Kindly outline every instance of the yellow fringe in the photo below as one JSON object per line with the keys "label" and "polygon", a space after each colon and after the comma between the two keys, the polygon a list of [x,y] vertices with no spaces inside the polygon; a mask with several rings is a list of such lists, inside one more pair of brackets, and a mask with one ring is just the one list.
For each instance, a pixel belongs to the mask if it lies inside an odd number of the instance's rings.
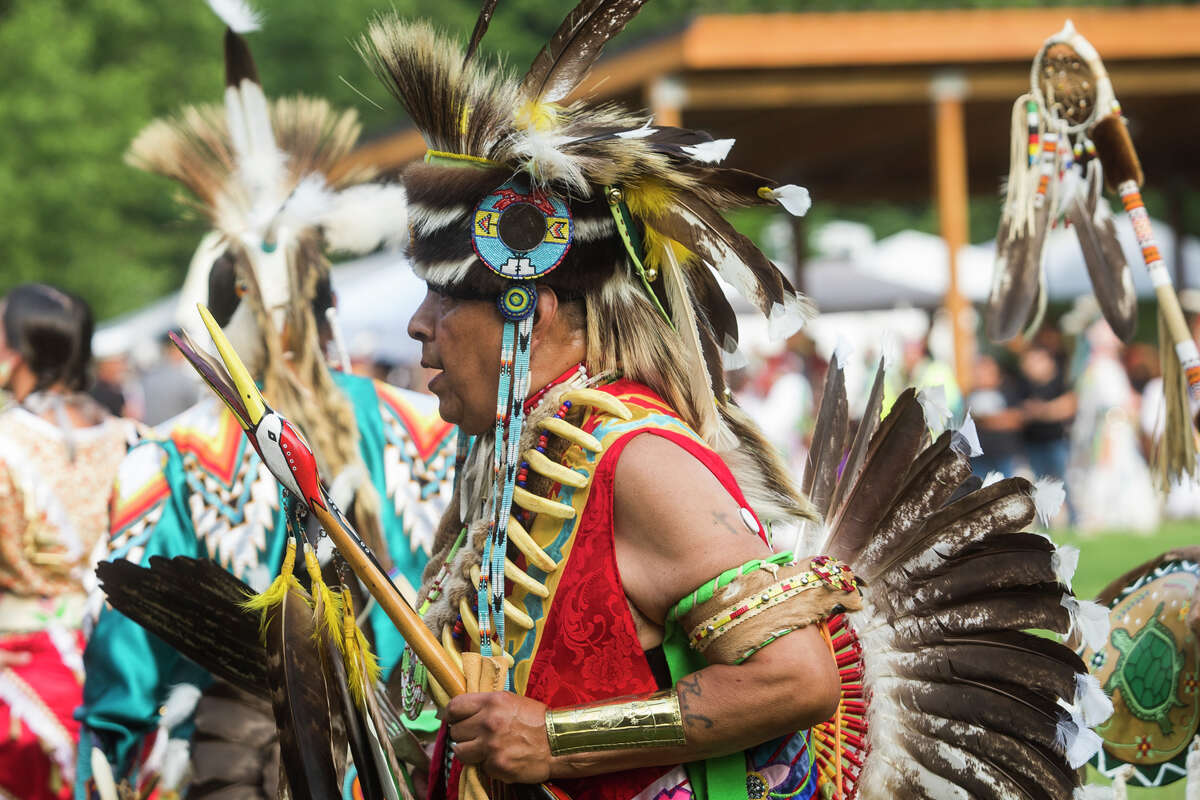
{"label": "yellow fringe", "polygon": [[341,591],[343,652],[350,690],[355,703],[361,708],[365,706],[365,699],[368,686],[373,686],[381,673],[376,656],[371,650],[365,636],[357,625],[354,603],[349,590],[343,587]]}
{"label": "yellow fringe", "polygon": [[310,577],[314,607],[314,639],[318,639],[323,629],[335,643],[337,648],[344,656],[345,652],[344,640],[341,634],[342,620],[341,601],[324,581],[316,554],[310,546],[306,545],[304,553],[306,568]]}
{"label": "yellow fringe", "polygon": [[291,588],[302,589],[295,576],[294,571],[296,552],[295,540],[289,537],[280,573],[266,590],[259,594],[250,596],[243,604],[244,609],[260,612],[260,635],[265,637],[270,612],[281,604]]}

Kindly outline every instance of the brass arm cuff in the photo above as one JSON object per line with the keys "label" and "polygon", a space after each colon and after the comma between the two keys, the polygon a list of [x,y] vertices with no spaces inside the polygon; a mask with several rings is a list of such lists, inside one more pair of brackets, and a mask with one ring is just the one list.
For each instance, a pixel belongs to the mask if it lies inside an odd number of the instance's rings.
{"label": "brass arm cuff", "polygon": [[552,755],[643,747],[672,747],[686,744],[678,697],[672,689],[645,696],[621,698],[603,703],[546,710],[546,727]]}

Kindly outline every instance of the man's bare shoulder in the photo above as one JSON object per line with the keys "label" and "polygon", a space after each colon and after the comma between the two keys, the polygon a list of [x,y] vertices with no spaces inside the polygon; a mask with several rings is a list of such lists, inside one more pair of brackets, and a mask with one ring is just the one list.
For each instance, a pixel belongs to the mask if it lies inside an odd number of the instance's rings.
{"label": "man's bare shoulder", "polygon": [[723,571],[769,552],[748,509],[743,508],[704,463],[675,442],[656,435],[640,435],[625,447],[616,468],[614,486],[614,533],[625,592],[638,607],[655,621],[661,621],[670,605],[708,579]]}

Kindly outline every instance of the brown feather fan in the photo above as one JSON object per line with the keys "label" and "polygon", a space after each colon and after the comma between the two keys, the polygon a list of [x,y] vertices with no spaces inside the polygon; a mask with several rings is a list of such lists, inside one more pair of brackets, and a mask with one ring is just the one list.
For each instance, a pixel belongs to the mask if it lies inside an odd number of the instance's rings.
{"label": "brown feather fan", "polygon": [[826,372],[824,388],[808,454],[801,489],[822,516],[828,512],[830,498],[837,475],[837,468],[843,457],[848,427],[848,405],[846,395],[844,369],[836,353]]}
{"label": "brown feather fan", "polygon": [[195,715],[195,729],[190,748],[192,776],[186,795],[195,800],[274,800],[278,797],[279,767],[278,736],[272,709],[266,697],[248,694],[220,680],[204,691],[197,705]]}
{"label": "brown feather fan", "polygon": [[845,490],[856,482],[871,441],[880,423],[885,381],[885,361],[881,358],[878,364],[875,376],[862,417],[859,421],[842,473],[841,479],[837,482],[826,514],[826,518],[832,518],[840,512]]}
{"label": "brown feather fan", "polygon": [[[1076,773],[1065,766],[1059,756],[1050,749],[978,726],[930,715],[907,712],[900,717],[901,725],[935,741],[952,743],[964,757],[972,757],[1001,771],[1013,784],[1006,796],[1025,797],[1035,800],[1046,797],[1072,797],[1078,781]],[[969,787],[976,797],[995,796],[995,784],[981,786],[977,783]]]}
{"label": "brown feather fan", "polygon": [[213,561],[179,557],[171,559],[153,556],[147,568],[122,559],[98,564],[97,573],[102,588],[113,607],[213,674],[260,697],[267,695],[267,679],[257,615],[241,606],[253,593],[250,588]]}
{"label": "brown feather fan", "polygon": [[[863,691],[868,697],[867,758],[856,783],[860,797],[1072,798],[1078,779],[1074,769],[1099,748],[1099,739],[1088,727],[1102,720],[1083,719],[1104,706],[1083,662],[1070,648],[1025,632],[1031,628],[1064,634],[1083,623],[1085,612],[1066,586],[1071,575],[1061,573],[1065,560],[1046,537],[1021,532],[1036,516],[1031,485],[1022,479],[1009,479],[975,490],[967,489],[971,467],[959,434],[949,431],[930,444],[921,405],[909,389],[870,436],[869,448],[856,440],[850,458],[863,466],[847,466],[832,495],[843,498],[822,551],[844,558],[862,580],[863,610],[846,616],[863,643]],[[836,473],[837,464],[821,456],[826,472]],[[837,403],[826,393],[821,404]]]}
{"label": "brown feather fan", "polygon": [[927,428],[924,415],[914,390],[910,388],[900,396],[876,433],[866,456],[861,474],[848,492],[844,507],[830,525],[830,536],[826,544],[826,553],[852,564],[870,539],[900,489],[895,478],[906,471],[919,452],[927,436]]}

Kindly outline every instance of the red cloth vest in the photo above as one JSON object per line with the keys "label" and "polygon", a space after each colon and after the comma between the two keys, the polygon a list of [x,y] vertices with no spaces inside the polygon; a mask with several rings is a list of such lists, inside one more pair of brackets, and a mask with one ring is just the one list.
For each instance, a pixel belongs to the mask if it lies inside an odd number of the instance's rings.
{"label": "red cloth vest", "polygon": [[[654,692],[659,689],[641,647],[623,587],[615,555],[613,533],[613,484],[618,460],[626,444],[642,433],[662,436],[686,450],[706,466],[741,507],[748,506],[728,467],[649,389],[624,379],[600,388],[629,404],[655,412],[606,446],[592,479],[586,507],[575,533],[575,542],[549,612],[524,695],[556,708]],[[636,769],[579,779],[553,781],[575,800],[628,800],[673,768],[668,766]],[[430,800],[457,799],[461,764],[455,759],[446,782],[437,774],[430,782]],[[598,436],[611,418],[594,412],[582,427]],[[444,763],[447,727],[443,725],[433,758],[435,772]],[[760,523],[759,535],[766,539]]]}

